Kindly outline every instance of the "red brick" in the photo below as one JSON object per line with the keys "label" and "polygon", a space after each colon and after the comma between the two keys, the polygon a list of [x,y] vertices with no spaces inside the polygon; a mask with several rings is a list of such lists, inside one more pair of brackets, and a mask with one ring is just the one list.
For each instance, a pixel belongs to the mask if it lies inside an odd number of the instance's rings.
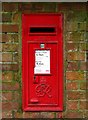
{"label": "red brick", "polygon": [[83,113],[81,112],[76,112],[78,111],[74,112],[69,111],[65,114],[65,118],[83,118]]}
{"label": "red brick", "polygon": [[2,72],[2,80],[4,81],[8,81],[6,82],[11,81],[13,80],[13,75],[12,71],[4,71],[6,72]]}
{"label": "red brick", "polygon": [[[18,34],[0,34],[0,42],[14,42],[18,42]],[[2,40],[3,41],[1,41],[1,40]]]}
{"label": "red brick", "polygon": [[84,70],[84,71],[88,70],[88,62],[80,62],[80,70]]}
{"label": "red brick", "polygon": [[8,101],[12,100],[12,92],[2,92],[2,101]]}
{"label": "red brick", "polygon": [[17,83],[2,83],[2,90],[18,90],[19,88],[19,84]]}
{"label": "red brick", "polygon": [[7,111],[3,111],[2,114],[2,118],[12,118],[12,111],[8,111],[7,113]]}
{"label": "red brick", "polygon": [[14,101],[18,101],[20,98],[20,93],[17,91],[13,93],[13,97]]}
{"label": "red brick", "polygon": [[80,53],[78,59],[78,60],[82,60],[85,61],[86,57],[85,53]]}
{"label": "red brick", "polygon": [[12,62],[12,53],[2,53],[2,62]]}
{"label": "red brick", "polygon": [[68,62],[67,66],[67,70],[78,70],[78,62]]}
{"label": "red brick", "polygon": [[[11,33],[18,32],[19,28],[18,29],[18,25],[5,24],[1,25],[0,24],[0,28],[2,25],[2,32],[9,33]],[[0,30],[0,32],[1,32],[1,31]]]}
{"label": "red brick", "polygon": [[87,101],[80,101],[79,104],[79,109],[82,109],[83,110],[87,108],[86,105],[87,107]]}
{"label": "red brick", "polygon": [[69,52],[67,56],[67,59],[70,60],[85,60],[85,53],[75,52]]}
{"label": "red brick", "polygon": [[67,104],[67,109],[70,110],[77,110],[78,108],[78,101],[68,101]]}
{"label": "red brick", "polygon": [[84,73],[82,72],[78,72],[72,71],[74,72],[66,72],[66,79],[69,80],[83,80],[84,78]]}
{"label": "red brick", "polygon": [[3,43],[2,46],[2,51],[5,52],[17,52],[18,50],[18,44],[13,43],[15,44],[7,44]]}
{"label": "red brick", "polygon": [[18,13],[14,13],[12,18],[12,22],[16,22],[17,23],[19,19],[19,14]]}
{"label": "red brick", "polygon": [[2,102],[2,109],[3,113],[4,111],[8,111],[12,110],[12,102]]}
{"label": "red brick", "polygon": [[32,8],[32,4],[28,3],[29,4],[24,3],[20,3],[18,6],[18,10],[20,11],[29,10]]}
{"label": "red brick", "polygon": [[56,113],[57,112],[53,113],[56,114],[56,118],[63,118],[63,115],[64,111],[62,112],[58,112]]}
{"label": "red brick", "polygon": [[67,43],[67,47],[66,45],[68,51],[77,51],[78,49],[78,44],[76,43]]}
{"label": "red brick", "polygon": [[17,110],[18,109],[18,105],[20,105],[16,102],[2,102],[2,109],[3,113],[5,111]]}
{"label": "red brick", "polygon": [[66,89],[69,90],[77,90],[78,88],[78,83],[76,82],[68,82],[66,85]]}
{"label": "red brick", "polygon": [[1,65],[0,63],[0,70],[6,71],[4,70],[10,70],[11,72],[11,70],[15,71],[19,70],[19,65],[17,64],[3,64]]}
{"label": "red brick", "polygon": [[13,12],[17,11],[17,6],[18,8],[17,3],[3,3],[2,6],[2,10],[5,12]]}
{"label": "red brick", "polygon": [[67,94],[69,100],[75,100],[82,99],[86,99],[86,92],[76,91],[68,91]]}

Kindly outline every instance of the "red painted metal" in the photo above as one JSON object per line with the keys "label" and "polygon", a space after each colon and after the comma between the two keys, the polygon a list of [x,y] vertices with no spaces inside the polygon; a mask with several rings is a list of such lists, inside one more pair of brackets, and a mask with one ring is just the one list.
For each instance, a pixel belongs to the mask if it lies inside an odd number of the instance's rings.
{"label": "red painted metal", "polygon": [[[62,111],[63,109],[63,50],[62,29],[62,25],[63,19],[62,14],[52,14],[48,13],[50,14],[28,14],[30,15],[24,14],[22,16],[22,89],[23,95],[22,93],[23,105],[23,110],[26,111]],[[44,52],[48,51],[48,53],[50,52],[50,73],[39,73],[34,73],[35,64],[35,60],[36,50],[39,50],[40,52]],[[49,70],[46,70],[46,72],[49,71]],[[43,46],[43,47],[40,46],[44,45]]]}

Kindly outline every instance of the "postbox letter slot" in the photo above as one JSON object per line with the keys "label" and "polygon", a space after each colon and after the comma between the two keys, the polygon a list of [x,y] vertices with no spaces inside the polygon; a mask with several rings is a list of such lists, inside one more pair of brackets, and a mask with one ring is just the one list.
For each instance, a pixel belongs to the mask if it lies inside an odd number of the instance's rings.
{"label": "postbox letter slot", "polygon": [[55,33],[56,31],[54,27],[30,27],[30,33]]}

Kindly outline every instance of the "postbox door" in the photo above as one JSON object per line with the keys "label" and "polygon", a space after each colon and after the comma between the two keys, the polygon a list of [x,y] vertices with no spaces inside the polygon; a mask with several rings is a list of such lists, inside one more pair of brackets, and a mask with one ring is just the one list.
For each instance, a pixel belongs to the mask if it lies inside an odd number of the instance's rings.
{"label": "postbox door", "polygon": [[29,87],[30,85],[29,90],[29,104],[32,104],[33,106],[38,105],[42,105],[46,106],[48,105],[57,106],[58,104],[58,97],[59,93],[58,88],[59,87],[58,84],[58,75],[56,71],[58,71],[58,44],[56,43],[52,44],[48,43],[45,44],[46,47],[44,49],[40,49],[40,45],[42,44],[36,43],[29,43],[29,53],[32,53],[30,54],[29,54],[28,58],[30,63],[29,64]]}

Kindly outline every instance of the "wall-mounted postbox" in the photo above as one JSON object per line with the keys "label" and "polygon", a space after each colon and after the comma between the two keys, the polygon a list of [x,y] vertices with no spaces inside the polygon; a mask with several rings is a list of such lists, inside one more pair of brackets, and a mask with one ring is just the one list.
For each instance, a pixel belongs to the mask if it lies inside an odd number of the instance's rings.
{"label": "wall-mounted postbox", "polygon": [[62,15],[60,14],[52,14],[48,13],[50,14],[28,14],[30,15],[23,14],[22,19],[22,77],[23,101],[23,110],[26,111],[62,111],[63,109],[63,63],[63,52],[62,29]]}

